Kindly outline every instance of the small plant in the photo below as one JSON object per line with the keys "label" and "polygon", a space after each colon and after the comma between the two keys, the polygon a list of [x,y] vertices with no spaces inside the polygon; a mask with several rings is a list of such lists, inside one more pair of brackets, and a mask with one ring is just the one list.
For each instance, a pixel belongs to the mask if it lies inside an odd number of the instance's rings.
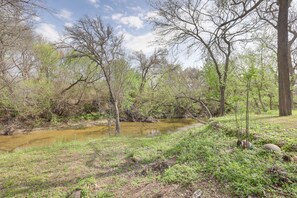
{"label": "small plant", "polygon": [[173,166],[166,170],[165,171],[160,180],[166,183],[178,183],[183,185],[187,185],[198,178],[198,176],[197,172],[193,167],[185,165],[183,165],[177,164]]}
{"label": "small plant", "polygon": [[96,179],[93,177],[88,177],[90,178],[85,178],[80,180],[77,185],[76,189],[79,189],[81,192],[81,197],[89,197],[90,193],[91,195],[91,190],[92,186],[96,184]]}
{"label": "small plant", "polygon": [[101,192],[97,193],[97,196],[95,197],[102,198],[110,198],[114,197],[112,193],[108,192]]}

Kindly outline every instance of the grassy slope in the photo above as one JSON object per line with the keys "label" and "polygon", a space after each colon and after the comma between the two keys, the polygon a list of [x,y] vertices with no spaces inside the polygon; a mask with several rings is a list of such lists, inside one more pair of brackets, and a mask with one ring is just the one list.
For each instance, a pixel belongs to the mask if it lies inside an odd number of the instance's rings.
{"label": "grassy slope", "polygon": [[224,129],[215,129],[209,125],[198,129],[192,129],[186,132],[176,133],[153,137],[117,137],[93,140],[82,142],[60,143],[48,147],[23,150],[12,153],[0,154],[0,197],[64,197],[79,189],[84,197],[124,197],[152,197],[160,194],[166,197],[178,197],[189,196],[198,188],[203,190],[206,197],[231,197],[226,191],[219,190],[219,186],[224,184],[224,188],[234,196],[245,197],[249,195],[272,197],[297,197],[297,164],[284,162],[281,155],[263,151],[262,144],[270,142],[282,145],[282,149],[289,155],[296,155],[297,129],[296,125],[297,115],[285,119],[276,117],[272,115],[252,116],[251,129],[253,136],[258,138],[252,140],[254,146],[254,150],[243,150],[236,148],[236,136],[234,132],[235,124],[232,116],[216,119]]}

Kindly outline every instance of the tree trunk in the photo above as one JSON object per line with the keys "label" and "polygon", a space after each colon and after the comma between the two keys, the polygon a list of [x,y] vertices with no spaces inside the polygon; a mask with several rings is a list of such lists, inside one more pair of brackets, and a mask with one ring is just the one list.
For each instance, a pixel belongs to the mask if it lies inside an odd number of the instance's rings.
{"label": "tree trunk", "polygon": [[288,44],[288,18],[289,0],[280,0],[279,3],[278,27],[278,49],[277,53],[278,65],[278,73],[279,95],[279,115],[281,116],[285,116],[292,115],[292,105],[290,85],[289,65]]}
{"label": "tree trunk", "polygon": [[273,110],[273,101],[272,100],[273,96],[270,94],[268,94],[269,100],[269,104],[270,110]]}
{"label": "tree trunk", "polygon": [[262,111],[261,107],[260,107],[258,102],[256,98],[252,98],[254,99],[254,101],[257,111],[257,113],[261,113],[261,109]]}
{"label": "tree trunk", "polygon": [[288,64],[289,64],[290,81],[291,95],[292,109],[294,109],[294,90],[296,79],[296,75],[294,69],[292,60],[291,49],[290,45],[288,46],[289,50],[288,54],[289,60]]}
{"label": "tree trunk", "polygon": [[257,88],[258,92],[259,103],[260,102],[262,110],[265,112],[267,112],[267,110],[264,103],[263,102],[262,97],[261,90],[258,86]]}
{"label": "tree trunk", "polygon": [[249,100],[250,86],[251,80],[249,79],[247,79],[247,83],[246,98],[246,141],[250,140],[249,139]]}
{"label": "tree trunk", "polygon": [[119,113],[118,104],[117,100],[114,100],[113,102],[115,113],[115,128],[116,126],[115,133],[117,135],[119,135],[121,131],[120,128],[120,115]]}
{"label": "tree trunk", "polygon": [[220,87],[220,116],[224,116],[225,114],[225,87],[226,86],[222,85]]}

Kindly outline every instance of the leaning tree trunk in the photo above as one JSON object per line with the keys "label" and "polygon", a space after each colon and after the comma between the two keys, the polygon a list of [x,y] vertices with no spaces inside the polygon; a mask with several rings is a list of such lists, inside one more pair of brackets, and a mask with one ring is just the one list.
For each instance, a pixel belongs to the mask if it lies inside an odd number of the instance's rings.
{"label": "leaning tree trunk", "polygon": [[222,85],[220,87],[220,116],[224,116],[225,114],[225,87],[226,86]]}
{"label": "leaning tree trunk", "polygon": [[288,44],[288,17],[289,1],[291,0],[280,0],[279,3],[278,27],[278,49],[277,53],[278,65],[278,73],[279,95],[279,115],[281,116],[285,116],[292,115],[292,105],[290,85],[289,65]]}
{"label": "leaning tree trunk", "polygon": [[118,104],[117,100],[114,100],[113,102],[115,114],[115,128],[116,126],[115,133],[117,135],[119,135],[121,131],[120,128],[120,116],[119,111]]}
{"label": "leaning tree trunk", "polygon": [[262,97],[261,90],[258,86],[257,90],[258,88],[258,98],[261,105],[262,110],[265,112],[267,111],[267,110],[264,103],[263,102]]}

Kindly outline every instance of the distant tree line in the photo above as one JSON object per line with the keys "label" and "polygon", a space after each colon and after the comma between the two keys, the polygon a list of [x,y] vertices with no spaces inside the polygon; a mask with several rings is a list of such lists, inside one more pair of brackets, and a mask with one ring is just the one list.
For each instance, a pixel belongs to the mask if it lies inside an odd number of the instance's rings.
{"label": "distant tree line", "polygon": [[[279,2],[267,0],[249,1],[238,1],[192,0],[188,1],[168,0],[150,0],[150,6],[155,9],[156,16],[149,19],[161,39],[157,41],[165,46],[147,55],[140,51],[128,53],[123,44],[124,35],[119,35],[99,17],[93,18],[87,16],[80,19],[71,27],[65,27],[64,40],[54,44],[44,40],[34,33],[34,19],[38,10],[45,8],[39,1],[5,0],[0,3],[0,120],[3,125],[19,122],[35,125],[46,122],[56,122],[87,114],[94,113],[106,118],[115,118],[116,133],[120,133],[120,121],[150,121],[155,118],[217,116],[233,111],[235,106],[245,108],[246,76],[253,70],[253,75],[248,78],[250,103],[250,110],[259,113],[279,108],[281,115],[290,115],[296,95],[296,72],[297,66],[296,42],[297,34],[295,6],[293,1],[289,10],[289,0]],[[185,67],[180,63],[169,61],[166,46],[174,47],[181,45],[186,46],[191,54],[196,53],[203,61],[203,67]]]}

